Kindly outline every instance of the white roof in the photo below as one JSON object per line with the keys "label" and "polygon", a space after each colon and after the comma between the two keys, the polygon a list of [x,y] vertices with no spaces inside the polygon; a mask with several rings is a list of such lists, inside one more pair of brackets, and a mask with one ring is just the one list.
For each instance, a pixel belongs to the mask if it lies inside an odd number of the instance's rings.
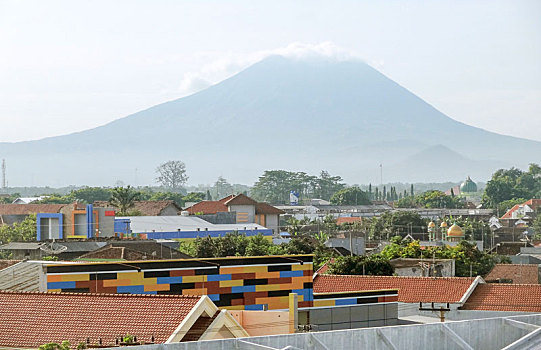
{"label": "white roof", "polygon": [[16,199],[11,203],[13,204],[29,204],[35,201],[38,201],[50,197],[48,196],[41,196],[37,197],[20,197]]}
{"label": "white roof", "polygon": [[223,231],[248,230],[264,230],[268,228],[254,223],[220,224],[216,225],[194,216],[131,216],[129,217],[121,217],[118,219],[129,219],[130,223],[131,231],[135,233],[156,232],[173,232],[178,230],[185,231],[206,231]]}

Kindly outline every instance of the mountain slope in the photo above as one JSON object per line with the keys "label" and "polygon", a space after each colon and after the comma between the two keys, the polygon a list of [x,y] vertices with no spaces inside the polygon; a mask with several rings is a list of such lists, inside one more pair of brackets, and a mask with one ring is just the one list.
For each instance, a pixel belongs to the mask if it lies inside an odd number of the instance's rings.
{"label": "mountain slope", "polygon": [[[538,161],[530,156],[540,157],[541,143],[492,133],[460,123],[446,116],[413,94],[364,63],[358,61],[338,62],[324,59],[305,61],[274,56],[266,59],[222,82],[190,96],[158,105],[94,129],[68,135],[35,141],[14,143],[0,143],[0,152],[10,165],[10,176],[17,177],[17,184],[29,183],[58,185],[70,183],[111,184],[118,178],[128,183],[147,184],[152,181],[153,171],[158,164],[169,159],[185,160],[193,182],[210,182],[220,174],[233,181],[251,183],[266,169],[283,168],[315,172],[323,168],[342,175],[350,182],[369,182],[376,176],[378,163],[396,164],[429,147],[439,145],[452,149],[472,160],[496,160],[517,165]],[[441,178],[425,178],[412,167],[409,171],[423,181],[449,179],[443,173]],[[389,180],[401,181],[402,172],[390,175]],[[487,168],[486,177],[493,170]]]}

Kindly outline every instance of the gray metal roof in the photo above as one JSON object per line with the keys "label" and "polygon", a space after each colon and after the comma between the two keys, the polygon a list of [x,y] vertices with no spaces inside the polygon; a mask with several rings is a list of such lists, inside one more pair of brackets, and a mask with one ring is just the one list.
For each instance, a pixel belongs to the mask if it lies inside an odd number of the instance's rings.
{"label": "gray metal roof", "polygon": [[42,244],[43,243],[27,242],[11,242],[0,246],[0,250],[35,250],[39,249]]}
{"label": "gray metal roof", "polygon": [[62,245],[67,247],[67,250],[64,252],[90,252],[103,247],[109,243],[105,242],[82,241],[81,241],[72,241],[68,242],[58,242],[58,244]]}
{"label": "gray metal roof", "polygon": [[23,291],[39,291],[40,276],[44,262],[26,261],[22,261],[7,268],[0,271],[0,290]]}

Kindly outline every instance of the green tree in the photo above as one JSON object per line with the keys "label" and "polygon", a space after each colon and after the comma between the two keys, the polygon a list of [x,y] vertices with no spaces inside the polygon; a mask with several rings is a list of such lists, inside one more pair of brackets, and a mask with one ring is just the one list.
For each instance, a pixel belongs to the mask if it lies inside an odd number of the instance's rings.
{"label": "green tree", "polygon": [[185,165],[182,161],[176,160],[172,160],[162,164],[156,168],[156,172],[158,175],[156,179],[162,186],[168,189],[173,192],[182,192],[182,186],[187,182],[188,178]]}
{"label": "green tree", "polygon": [[398,211],[394,212],[384,212],[381,216],[372,218],[370,222],[369,232],[371,239],[383,239],[402,234],[405,235],[411,232],[424,232],[427,224],[425,220],[416,212],[410,211]]}
{"label": "green tree", "polygon": [[329,200],[333,194],[339,191],[345,187],[345,184],[342,183],[342,178],[339,176],[331,176],[328,172],[323,170],[320,174],[319,178],[312,179],[314,184],[313,195],[314,197]]}
{"label": "green tree", "polygon": [[69,196],[75,201],[81,202],[85,203],[90,204],[96,201],[108,201],[111,197],[111,189],[107,188],[99,187],[84,187],[77,190],[72,191]]}
{"label": "green tree", "polygon": [[67,341],[62,341],[61,344],[55,343],[49,343],[40,345],[38,349],[41,350],[70,350],[70,343]]}
{"label": "green tree", "polygon": [[[180,207],[184,206],[185,201],[185,197],[182,193],[172,192],[154,192],[144,196],[145,200],[156,201],[168,200],[172,200]],[[140,197],[139,199],[144,199]]]}
{"label": "green tree", "polygon": [[329,265],[329,274],[348,275],[384,275],[388,276],[393,275],[394,269],[389,260],[380,255],[374,254],[376,255],[364,256],[350,256],[338,257],[334,259],[334,262]]}
{"label": "green tree", "polygon": [[453,209],[458,208],[464,208],[464,203],[457,197],[447,196],[444,192],[436,190],[421,193],[415,197],[417,202],[419,206],[426,208],[449,208]]}
{"label": "green tree", "polygon": [[200,202],[204,200],[205,200],[205,193],[201,192],[191,192],[182,198],[182,200],[184,203],[189,202]]}
{"label": "green tree", "polygon": [[491,179],[488,183],[483,194],[482,204],[486,207],[498,209],[499,204],[505,201],[522,198],[535,198],[541,196],[541,168],[538,164],[531,163],[527,172],[516,168],[504,169],[500,169],[493,174]]}
{"label": "green tree", "polygon": [[215,198],[220,199],[225,197],[234,193],[233,188],[233,186],[224,178],[220,176],[217,180],[212,188],[215,195]]}
{"label": "green tree", "polygon": [[332,196],[330,200],[332,204],[339,205],[365,205],[371,203],[369,199],[367,194],[358,187],[354,186],[355,187],[351,187],[345,188],[337,192]]}
{"label": "green tree", "polygon": [[115,207],[119,210],[118,216],[127,215],[129,209],[133,208],[135,204],[135,201],[139,199],[140,193],[134,190],[129,184],[127,187],[115,187],[112,191],[111,199],[109,201],[110,204]]}
{"label": "green tree", "polygon": [[0,226],[0,241],[3,244],[11,242],[22,242],[35,241],[37,238],[37,223],[36,216],[37,215],[33,214],[26,217],[23,221],[9,225],[4,225]]}

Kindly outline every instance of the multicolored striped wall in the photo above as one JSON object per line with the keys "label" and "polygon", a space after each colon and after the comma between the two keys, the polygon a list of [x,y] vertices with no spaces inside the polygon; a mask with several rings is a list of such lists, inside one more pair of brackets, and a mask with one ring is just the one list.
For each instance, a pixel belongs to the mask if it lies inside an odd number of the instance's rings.
{"label": "multicolored striped wall", "polygon": [[230,309],[247,310],[288,309],[288,293],[298,293],[299,307],[313,307],[313,295],[312,278],[313,272],[312,255],[295,255],[290,256],[239,257],[227,258],[147,261],[48,265],[46,269],[47,291],[52,292],[132,293],[137,294],[163,294],[208,295],[218,307]]}
{"label": "multicolored striped wall", "polygon": [[313,294],[313,307],[345,306],[350,305],[356,305],[393,302],[398,302],[398,289],[390,289],[388,290],[367,291],[351,292],[329,293],[319,293]]}

